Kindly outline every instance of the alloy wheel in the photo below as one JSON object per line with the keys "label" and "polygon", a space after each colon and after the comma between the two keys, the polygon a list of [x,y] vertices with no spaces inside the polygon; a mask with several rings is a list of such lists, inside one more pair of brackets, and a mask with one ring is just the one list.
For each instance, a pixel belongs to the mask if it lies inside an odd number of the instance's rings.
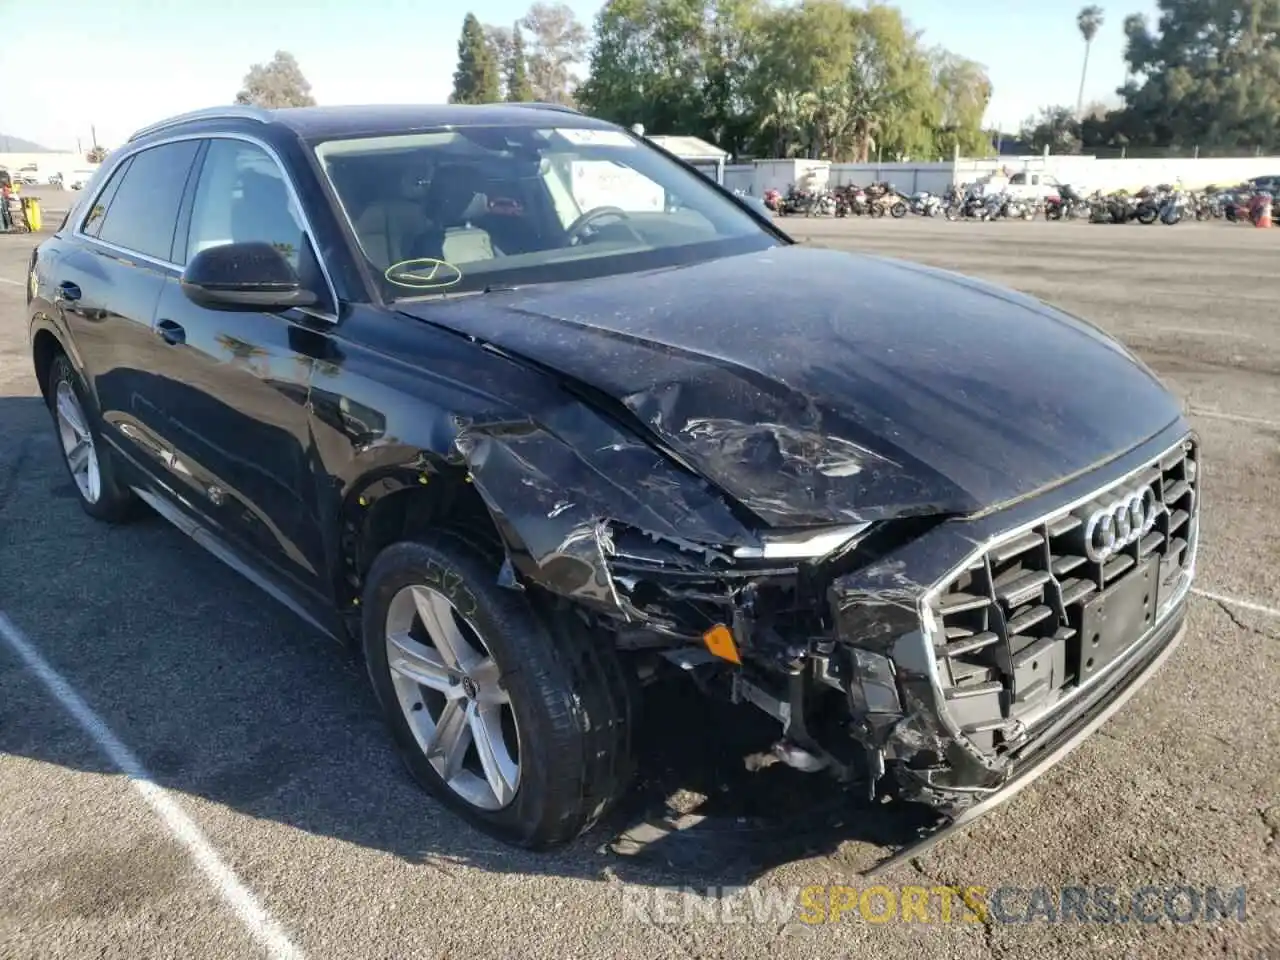
{"label": "alloy wheel", "polygon": [[58,383],[55,396],[55,416],[65,459],[82,498],[89,504],[96,504],[101,497],[102,483],[99,462],[93,437],[89,429],[86,415],[70,383],[63,379]]}
{"label": "alloy wheel", "polygon": [[387,660],[400,707],[417,743],[440,778],[461,798],[482,810],[499,810],[510,804],[520,784],[519,731],[498,666],[478,630],[441,591],[426,585],[403,587],[393,598],[387,612],[385,635]]}

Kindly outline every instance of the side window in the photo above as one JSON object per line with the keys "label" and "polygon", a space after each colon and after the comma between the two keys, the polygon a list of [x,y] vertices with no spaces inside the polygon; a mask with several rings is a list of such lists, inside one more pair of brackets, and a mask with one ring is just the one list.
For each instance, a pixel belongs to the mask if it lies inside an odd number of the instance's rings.
{"label": "side window", "polygon": [[1010,185],[1026,185],[1026,173],[1015,173],[1009,180]]}
{"label": "side window", "polygon": [[234,242],[266,242],[275,246],[299,271],[305,241],[302,223],[277,162],[258,145],[233,139],[212,139],[202,167],[194,198],[186,251],[186,260],[205,249]]}
{"label": "side window", "polygon": [[83,233],[89,236],[97,237],[107,210],[127,171],[132,162],[132,158],[128,158],[112,173],[110,179],[95,200],[84,220],[81,229]]}
{"label": "side window", "polygon": [[177,218],[187,178],[199,145],[197,140],[166,144],[144,150],[134,155],[106,211],[96,236],[102,241],[161,260],[169,261]]}
{"label": "side window", "polygon": [[1033,175],[1031,181],[1033,185],[1039,185],[1041,181],[1040,175]]}

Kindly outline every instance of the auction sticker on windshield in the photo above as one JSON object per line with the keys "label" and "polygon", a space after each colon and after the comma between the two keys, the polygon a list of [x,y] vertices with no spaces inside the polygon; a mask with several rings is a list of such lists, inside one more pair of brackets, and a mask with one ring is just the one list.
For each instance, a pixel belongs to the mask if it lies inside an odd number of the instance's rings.
{"label": "auction sticker on windshield", "polygon": [[462,278],[462,274],[458,267],[445,261],[432,258],[420,258],[398,262],[389,266],[383,275],[389,282],[398,286],[420,289],[439,289],[456,285]]}
{"label": "auction sticker on windshield", "polygon": [[557,128],[556,132],[571,143],[581,146],[607,146],[634,147],[636,142],[621,131],[575,128]]}

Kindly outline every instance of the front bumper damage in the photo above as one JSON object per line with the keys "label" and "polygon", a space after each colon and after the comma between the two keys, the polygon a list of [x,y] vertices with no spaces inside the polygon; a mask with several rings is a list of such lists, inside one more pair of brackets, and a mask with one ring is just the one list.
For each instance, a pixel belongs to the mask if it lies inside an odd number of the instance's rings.
{"label": "front bumper damage", "polygon": [[[613,530],[608,560],[612,583],[626,616],[618,632],[620,645],[634,650],[654,646],[714,692],[758,707],[775,718],[782,729],[775,756],[802,770],[826,769],[842,779],[932,806],[953,819],[984,808],[1062,757],[1147,679],[1180,638],[1187,596],[1194,575],[1198,513],[1198,471],[1194,438],[1163,436],[1088,476],[1077,478],[1042,498],[978,518],[887,523],[817,562],[783,566],[714,563],[634,532]],[[1145,484],[1152,489],[1153,520],[1112,556],[1090,568],[1081,536],[1086,517]],[[700,633],[716,622],[731,628],[741,663],[727,664],[699,644]]]}
{"label": "front bumper damage", "polygon": [[[931,805],[954,819],[1008,789],[1076,730],[1088,728],[1125,691],[1134,690],[1177,636],[1195,566],[1199,482],[1195,439],[1181,418],[1140,446],[1035,496],[974,517],[905,517],[877,522],[821,558],[773,561],[761,555],[764,541],[712,487],[693,484],[669,459],[611,429],[606,422],[580,414],[542,430],[525,425],[466,425],[456,444],[508,547],[502,581],[515,589],[536,589],[576,612],[642,662],[673,661],[710,693],[761,708],[781,726],[774,756],[803,770],[825,769],[843,780]],[[1102,563],[1084,563],[1086,519],[1136,491],[1153,518]],[[727,660],[710,652],[703,636],[714,626],[732,633],[733,657]],[[567,481],[585,469],[599,481],[590,487]],[[566,445],[556,437],[591,439]]]}

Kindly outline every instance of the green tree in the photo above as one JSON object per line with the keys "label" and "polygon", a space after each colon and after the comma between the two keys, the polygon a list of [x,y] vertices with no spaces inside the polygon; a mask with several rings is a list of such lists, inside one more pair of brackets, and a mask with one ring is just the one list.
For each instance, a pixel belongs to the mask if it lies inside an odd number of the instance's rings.
{"label": "green tree", "polygon": [[641,123],[652,133],[697,135],[738,152],[755,133],[754,92],[746,89],[755,65],[755,13],[762,8],[758,0],[608,0],[597,18],[588,79],[577,89],[577,101],[592,113],[625,124]]}
{"label": "green tree", "polygon": [[458,64],[454,76],[454,89],[449,101],[454,103],[469,104],[493,103],[500,100],[499,81],[499,69],[494,59],[490,41],[484,28],[474,14],[468,13],[465,18],[458,46]]}
{"label": "green tree", "polygon": [[957,152],[963,156],[982,156],[991,153],[993,141],[981,125],[990,101],[992,85],[985,68],[981,64],[942,49],[933,51],[933,73],[935,89],[939,104],[939,123],[936,131],[937,153],[946,158]]}
{"label": "green tree", "polygon": [[1081,126],[1077,113],[1067,106],[1049,106],[1041,109],[1038,114],[1023,122],[1020,138],[1038,152],[1048,147],[1052,154],[1075,154],[1080,152],[1081,142],[1080,136]]}
{"label": "green tree", "polygon": [[934,83],[931,56],[921,45],[921,33],[913,29],[896,7],[872,2],[866,10],[856,14],[860,34],[853,89],[857,93],[859,84],[876,93],[863,109],[863,113],[875,117],[879,128],[879,151],[888,157],[904,159],[930,159],[937,155],[936,132],[941,120],[941,106]]}
{"label": "green tree", "polygon": [[874,150],[888,157],[930,158],[960,148],[986,151],[980,121],[991,94],[991,84],[982,66],[923,46],[920,35],[893,6],[874,2],[866,7],[848,0],[799,0],[793,4],[766,0],[607,0],[597,17],[589,74],[577,93],[579,103],[597,115],[626,124],[641,123],[652,132],[698,135],[736,154],[864,159]]}
{"label": "green tree", "polygon": [[1084,57],[1076,109],[1078,116],[1082,113],[1087,72],[1091,45],[1104,22],[1104,14],[1102,9],[1095,5],[1089,5],[1082,8],[1077,15],[1077,27],[1085,43]]}
{"label": "green tree", "polygon": [[311,86],[303,74],[295,57],[287,51],[277,51],[269,63],[252,65],[244,78],[242,88],[235,98],[237,104],[250,104],[269,109],[291,107],[314,106],[316,102],[311,92]]}
{"label": "green tree", "polygon": [[497,67],[499,74],[499,81],[498,94],[500,99],[507,99],[507,71],[513,40],[513,34],[511,29],[504,27],[498,27],[485,24],[483,27],[491,60]]}
{"label": "green tree", "polygon": [[588,39],[587,30],[577,19],[571,8],[565,4],[536,2],[518,23],[516,28],[528,31],[531,40],[526,67],[534,99],[541,102],[573,104],[576,81],[572,68],[584,60]]}
{"label": "green tree", "polygon": [[1196,146],[1233,149],[1270,148],[1280,142],[1280,0],[1252,0],[1230,3],[1213,0],[1158,0],[1159,20],[1155,31],[1137,14],[1125,19],[1126,57],[1131,79],[1121,91],[1127,103],[1117,126],[1132,143],[1189,148]]}
{"label": "green tree", "polygon": [[526,57],[522,33],[517,24],[511,31],[511,42],[507,54],[505,74],[506,100],[513,102],[528,102],[535,98],[528,78]]}

